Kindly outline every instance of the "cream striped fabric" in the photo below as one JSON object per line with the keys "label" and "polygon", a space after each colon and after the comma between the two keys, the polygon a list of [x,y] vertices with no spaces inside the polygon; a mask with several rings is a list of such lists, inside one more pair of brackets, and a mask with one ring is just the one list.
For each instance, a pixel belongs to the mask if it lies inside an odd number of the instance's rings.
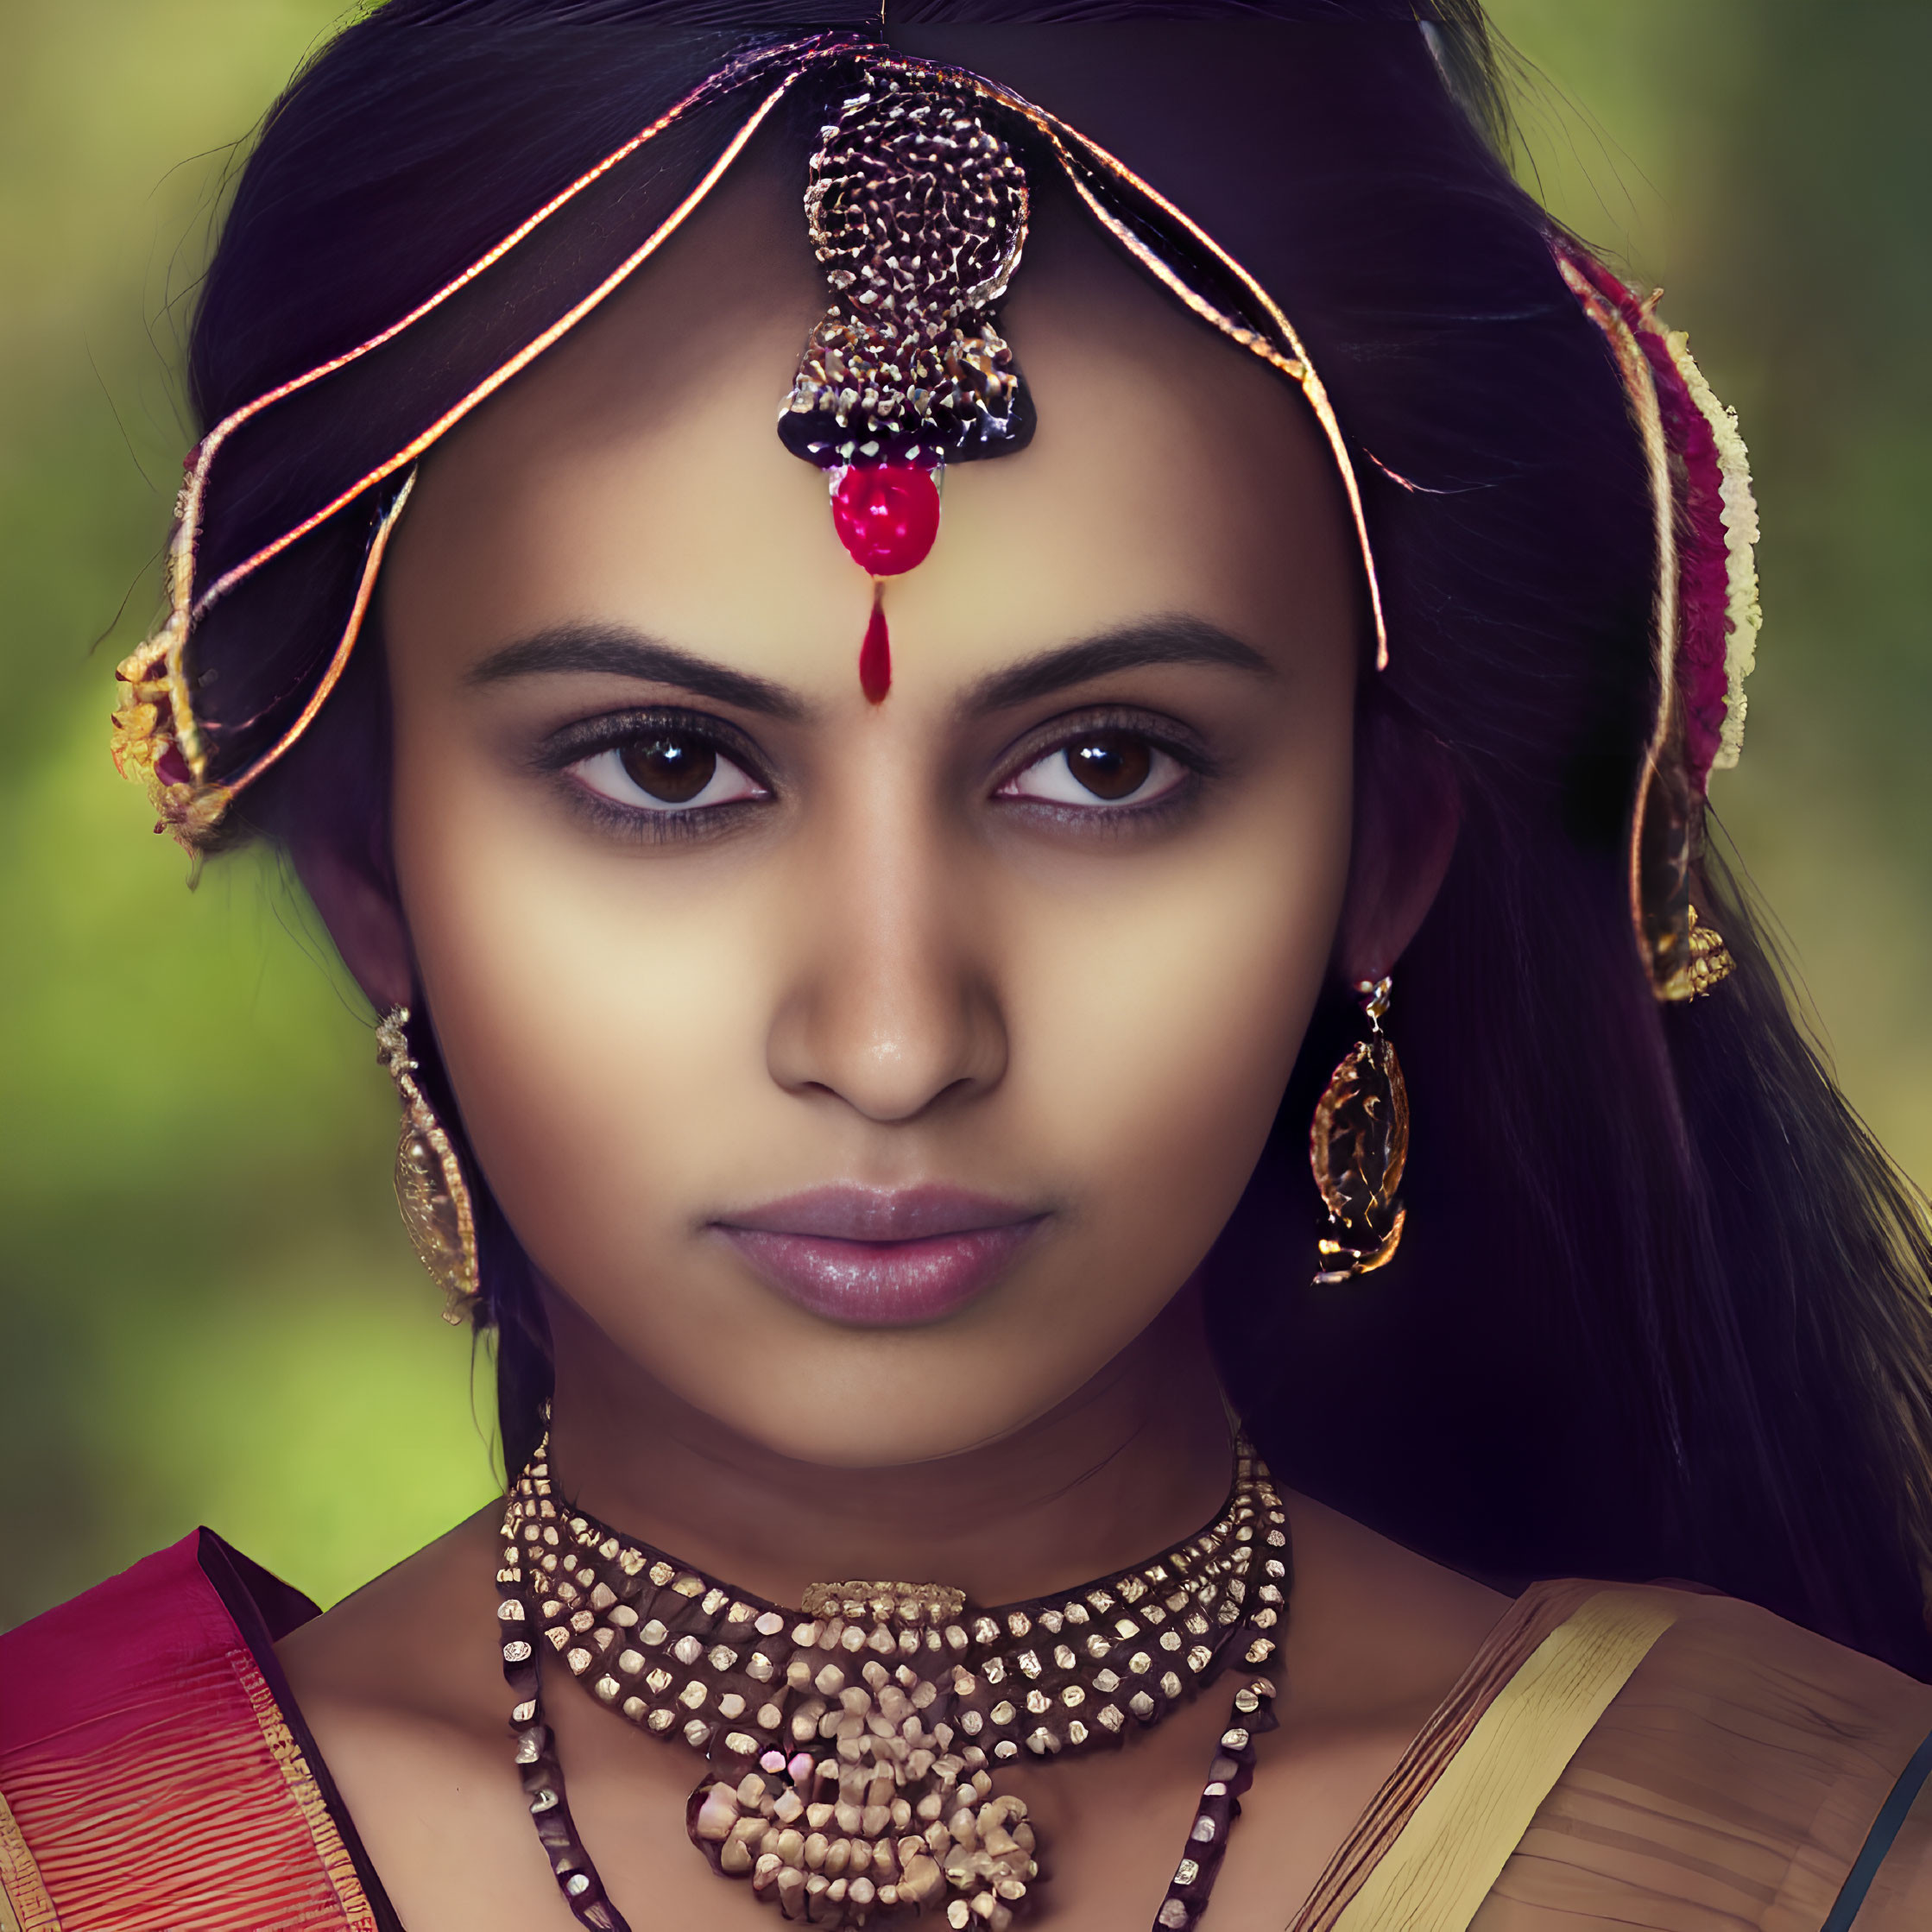
{"label": "cream striped fabric", "polygon": [[1605,1710],[1661,1635],[1678,1619],[1681,1603],[1667,1593],[1610,1589],[1592,1596],[1545,1638],[1500,1692],[1335,1921],[1335,1932],[1465,1932],[1542,1803]]}

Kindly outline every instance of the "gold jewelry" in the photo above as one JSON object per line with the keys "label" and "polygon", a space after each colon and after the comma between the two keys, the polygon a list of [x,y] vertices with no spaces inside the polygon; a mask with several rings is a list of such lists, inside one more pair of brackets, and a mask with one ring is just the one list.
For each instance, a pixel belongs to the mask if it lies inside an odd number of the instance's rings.
{"label": "gold jewelry", "polygon": [[1335,1233],[1320,1240],[1317,1250],[1329,1265],[1314,1277],[1316,1286],[1344,1283],[1387,1265],[1398,1249],[1406,1213],[1398,1196],[1408,1151],[1410,1105],[1394,1045],[1382,1032],[1381,1020],[1389,1009],[1392,978],[1358,985],[1372,1030],[1335,1068],[1313,1113],[1310,1163]]}
{"label": "gold jewelry", "polygon": [[399,1005],[384,1016],[377,1029],[378,1057],[395,1083],[403,1114],[395,1165],[395,1186],[401,1215],[420,1260],[446,1296],[444,1320],[460,1326],[482,1291],[472,1201],[450,1139],[414,1077],[419,1064],[411,1054],[407,1032],[411,1011]]}
{"label": "gold jewelry", "polygon": [[1156,1926],[1187,1932],[1201,1916],[1253,1766],[1253,1736],[1273,1727],[1274,1683],[1255,1672],[1276,1657],[1289,1590],[1289,1534],[1281,1498],[1251,1447],[1237,1440],[1235,1480],[1224,1509],[1200,1532],[1146,1563],[1054,1596],[981,1612],[947,1586],[867,1582],[812,1584],[797,1611],[743,1594],[597,1521],[554,1492],[545,1440],[508,1495],[497,1576],[499,1638],[526,1799],[566,1903],[593,1932],[624,1932],[571,1820],[552,1733],[542,1715],[538,1658],[546,1647],[597,1701],[651,1734],[679,1739],[706,1764],[686,1808],[689,1835],[719,1875],[742,1880],[787,1919],[854,1931],[922,1917],[962,1932],[1007,1932],[1038,1873],[1034,1834],[1021,1799],[994,1790],[1002,1769],[1026,1752],[1043,1759],[1116,1746],[1189,1701],[1230,1667],[1237,1673],[1233,1708]]}
{"label": "gold jewelry", "polygon": [[1684,1001],[1707,994],[1734,969],[1734,962],[1721,935],[1713,927],[1702,924],[1695,905],[1687,906],[1689,958],[1667,981],[1662,996],[1671,1001]]}

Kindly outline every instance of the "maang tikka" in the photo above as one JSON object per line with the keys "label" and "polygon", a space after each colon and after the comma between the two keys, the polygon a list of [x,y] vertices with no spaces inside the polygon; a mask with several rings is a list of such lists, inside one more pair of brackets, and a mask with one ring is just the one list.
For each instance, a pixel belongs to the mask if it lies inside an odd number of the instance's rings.
{"label": "maang tikka", "polygon": [[450,1139],[414,1076],[420,1070],[408,1042],[409,1008],[398,1005],[385,1015],[377,1028],[378,1057],[395,1084],[403,1113],[393,1174],[400,1213],[417,1255],[445,1296],[445,1321],[461,1326],[481,1292],[480,1268],[472,1200]]}
{"label": "maang tikka", "polygon": [[1359,984],[1372,1032],[1337,1064],[1315,1108],[1310,1132],[1310,1162],[1316,1183],[1329,1213],[1330,1232],[1317,1241],[1324,1267],[1314,1277],[1316,1286],[1341,1284],[1382,1267],[1395,1256],[1404,1232],[1406,1212],[1398,1197],[1409,1142],[1409,1102],[1398,1058],[1380,1025],[1389,1008],[1392,979]]}
{"label": "maang tikka", "polygon": [[1032,419],[1025,386],[990,314],[1017,268],[1027,230],[1027,180],[1007,146],[977,119],[972,93],[945,76],[917,66],[874,62],[826,125],[809,164],[805,207],[811,240],[831,294],[830,307],[810,337],[777,426],[787,450],[829,473],[834,528],[851,557],[873,578],[873,604],[859,660],[861,685],[868,702],[881,703],[892,685],[891,651],[883,603],[884,580],[918,566],[938,536],[944,465],[1016,451],[1030,439]]}

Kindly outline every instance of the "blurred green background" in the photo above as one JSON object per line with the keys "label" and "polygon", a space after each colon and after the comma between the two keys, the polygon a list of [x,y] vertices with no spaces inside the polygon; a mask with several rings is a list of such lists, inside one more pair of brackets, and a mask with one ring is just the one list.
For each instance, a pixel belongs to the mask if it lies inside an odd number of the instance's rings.
{"label": "blurred green background", "polygon": [[[387,1189],[394,1115],[366,1016],[297,893],[264,861],[225,861],[188,893],[184,862],[106,760],[112,666],[153,613],[158,554],[186,445],[173,368],[207,223],[233,152],[294,66],[340,14],[333,0],[0,0],[0,1628],[23,1619],[204,1521],[327,1603],[489,1495],[489,1389],[407,1251]],[[1718,392],[1739,407],[1759,477],[1766,619],[1743,767],[1718,780],[1715,804],[1788,935],[1849,1095],[1917,1179],[1932,1178],[1932,414],[1925,329],[1932,307],[1932,124],[1921,91],[1932,63],[1932,8],[1840,0],[1498,0],[1492,11],[1528,67],[1523,165],[1558,212],[1667,294]]]}

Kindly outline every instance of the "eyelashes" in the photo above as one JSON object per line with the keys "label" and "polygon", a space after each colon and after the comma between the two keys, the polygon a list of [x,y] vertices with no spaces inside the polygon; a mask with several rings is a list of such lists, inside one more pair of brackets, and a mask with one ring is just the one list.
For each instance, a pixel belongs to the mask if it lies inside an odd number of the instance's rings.
{"label": "eyelashes", "polygon": [[[697,712],[656,710],[607,714],[564,728],[538,752],[535,764],[564,780],[574,805],[614,830],[651,840],[693,837],[723,830],[753,809],[777,802],[778,792],[755,747],[721,719]],[[1169,718],[1116,707],[1051,720],[1028,735],[986,794],[990,802],[1043,815],[1072,829],[1121,830],[1167,815],[1197,795],[1215,763],[1195,736]]]}
{"label": "eyelashes", "polygon": [[996,798],[1031,800],[1080,811],[1118,813],[1124,809],[1140,810],[1164,800],[1186,783],[1191,773],[1174,753],[1139,732],[1115,727],[1081,732],[1018,769],[996,790]]}
{"label": "eyelashes", "polygon": [[579,782],[608,801],[653,815],[671,816],[705,811],[720,805],[769,799],[769,791],[714,745],[689,733],[655,733],[607,748],[571,767]]}
{"label": "eyelashes", "polygon": [[1196,803],[1219,772],[1219,762],[1196,734],[1170,717],[1115,705],[1061,717],[1038,727],[1007,761],[991,795],[995,803],[1049,819],[1059,829],[1091,835],[1126,835],[1142,828],[1152,830]]}
{"label": "eyelashes", "polygon": [[563,778],[577,806],[609,828],[636,837],[660,840],[698,836],[718,829],[745,808],[772,803],[774,794],[754,749],[720,720],[692,713],[653,710],[607,715],[565,728],[543,748],[535,761],[540,769]]}

